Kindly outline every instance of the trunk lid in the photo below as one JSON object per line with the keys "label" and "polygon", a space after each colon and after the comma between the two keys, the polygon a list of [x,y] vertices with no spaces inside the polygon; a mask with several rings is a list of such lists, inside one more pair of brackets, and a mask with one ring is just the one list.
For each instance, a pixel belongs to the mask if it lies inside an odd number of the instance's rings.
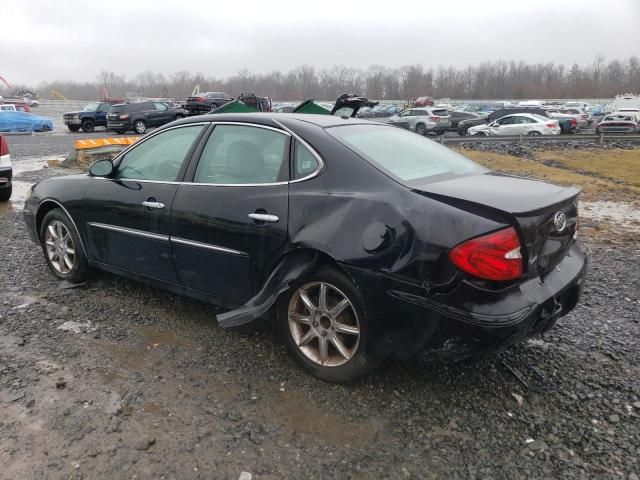
{"label": "trunk lid", "polygon": [[459,208],[476,213],[502,217],[518,230],[521,238],[526,277],[533,278],[548,273],[558,264],[574,241],[578,218],[577,199],[580,190],[573,187],[564,187],[543,182],[491,173],[476,175],[472,175],[413,187],[420,193]]}

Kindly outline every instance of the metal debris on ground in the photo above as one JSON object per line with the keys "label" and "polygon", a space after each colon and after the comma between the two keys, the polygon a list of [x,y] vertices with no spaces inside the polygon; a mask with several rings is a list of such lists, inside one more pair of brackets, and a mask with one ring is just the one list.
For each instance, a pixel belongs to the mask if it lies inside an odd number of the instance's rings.
{"label": "metal debris on ground", "polygon": [[[532,373],[527,372],[526,376],[517,368],[509,364],[506,360],[502,359],[501,362],[504,367],[528,390],[534,392],[542,392],[555,390],[559,387],[550,381],[538,367],[528,365],[524,366]],[[531,383],[533,382],[539,382],[537,383]]]}

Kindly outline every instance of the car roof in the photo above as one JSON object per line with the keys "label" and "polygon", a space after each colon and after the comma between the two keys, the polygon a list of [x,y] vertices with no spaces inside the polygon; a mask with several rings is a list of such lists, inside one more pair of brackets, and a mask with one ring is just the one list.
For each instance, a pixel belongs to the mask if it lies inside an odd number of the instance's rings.
{"label": "car roof", "polygon": [[323,128],[342,125],[346,125],[380,123],[358,118],[342,117],[333,115],[290,113],[255,112],[257,113],[228,113],[201,115],[188,117],[179,121],[180,124],[207,122],[241,122],[254,123],[273,126],[273,120],[294,120],[301,121],[318,126]]}

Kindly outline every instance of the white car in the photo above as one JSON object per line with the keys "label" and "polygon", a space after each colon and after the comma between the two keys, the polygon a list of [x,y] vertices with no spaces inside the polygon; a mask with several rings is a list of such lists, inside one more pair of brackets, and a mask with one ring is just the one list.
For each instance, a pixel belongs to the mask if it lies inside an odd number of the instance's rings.
{"label": "white car", "polygon": [[0,104],[0,111],[15,111],[17,110],[14,104]]}
{"label": "white car", "polygon": [[504,116],[497,120],[491,123],[472,127],[468,129],[467,134],[472,135],[490,136],[499,135],[527,135],[531,136],[538,135],[556,135],[560,134],[561,130],[558,120],[547,118],[535,114],[519,113]]}

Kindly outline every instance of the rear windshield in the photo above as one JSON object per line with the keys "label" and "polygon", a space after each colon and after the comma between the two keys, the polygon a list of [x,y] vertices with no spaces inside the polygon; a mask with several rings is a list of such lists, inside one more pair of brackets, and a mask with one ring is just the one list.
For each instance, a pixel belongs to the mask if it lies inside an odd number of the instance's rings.
{"label": "rear windshield", "polygon": [[328,133],[369,162],[404,185],[413,186],[469,174],[487,172],[485,168],[446,147],[424,137],[408,131],[394,127],[379,125],[351,125],[325,129]]}

